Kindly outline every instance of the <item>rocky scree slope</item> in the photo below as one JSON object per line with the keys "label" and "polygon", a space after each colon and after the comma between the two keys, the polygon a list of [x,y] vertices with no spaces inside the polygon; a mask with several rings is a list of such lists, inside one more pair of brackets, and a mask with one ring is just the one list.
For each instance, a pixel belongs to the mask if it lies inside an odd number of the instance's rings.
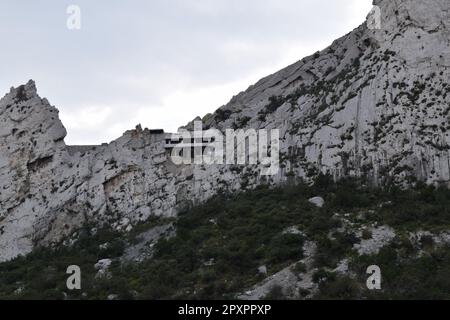
{"label": "rocky scree slope", "polygon": [[310,180],[321,172],[332,174],[336,179],[346,176],[362,176],[377,184],[389,183],[410,184],[417,180],[449,186],[450,180],[450,136],[449,69],[450,63],[449,2],[445,0],[403,1],[374,1],[381,9],[381,30],[371,30],[364,24],[333,43],[330,47],[265,78],[233,98],[230,103],[203,119],[206,128],[275,128],[281,130],[281,169],[276,176],[262,179],[256,166],[174,166],[164,148],[164,140],[139,126],[107,145],[74,147],[63,143],[66,132],[54,107],[37,95],[34,82],[12,89],[0,102],[0,262],[29,252],[37,245],[47,245],[57,242],[84,224],[112,225],[115,230],[128,231],[136,224],[153,216],[173,216],[181,210],[209,198],[220,190],[237,191],[263,183],[278,184],[294,177]]}

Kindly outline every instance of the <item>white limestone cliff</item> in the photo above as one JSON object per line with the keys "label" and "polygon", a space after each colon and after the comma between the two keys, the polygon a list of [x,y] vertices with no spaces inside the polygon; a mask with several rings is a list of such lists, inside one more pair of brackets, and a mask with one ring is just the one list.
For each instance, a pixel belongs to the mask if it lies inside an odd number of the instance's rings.
{"label": "white limestone cliff", "polygon": [[38,96],[34,82],[12,89],[0,102],[0,262],[30,252],[36,245],[47,245],[57,242],[84,224],[109,225],[118,230],[129,231],[135,224],[152,216],[173,216],[188,206],[206,200],[220,190],[236,191],[255,186],[263,182],[276,184],[294,178],[312,179],[320,172],[333,174],[336,179],[345,176],[365,176],[375,184],[392,182],[406,184],[417,180],[450,186],[450,73],[449,1],[445,0],[401,1],[374,1],[381,9],[381,29],[371,30],[365,23],[324,50],[263,79],[235,97],[212,115],[204,116],[205,127],[226,128],[281,129],[281,169],[278,175],[268,178],[261,177],[253,166],[176,166],[171,162],[165,149],[164,135],[155,134],[138,126],[111,143],[99,146],[68,146],[63,142],[66,132],[59,118],[57,109]]}
{"label": "white limestone cliff", "polygon": [[205,119],[208,126],[225,128],[231,126],[261,128],[281,128],[283,138],[282,151],[285,161],[286,170],[292,170],[296,176],[314,176],[318,171],[332,173],[336,178],[348,175],[366,176],[376,183],[392,181],[401,182],[416,178],[431,183],[449,184],[450,118],[449,75],[450,59],[449,14],[450,2],[443,0],[416,1],[412,0],[394,1],[375,1],[381,10],[381,29],[371,30],[364,24],[319,53],[304,59],[260,81],[235,97],[230,103]]}

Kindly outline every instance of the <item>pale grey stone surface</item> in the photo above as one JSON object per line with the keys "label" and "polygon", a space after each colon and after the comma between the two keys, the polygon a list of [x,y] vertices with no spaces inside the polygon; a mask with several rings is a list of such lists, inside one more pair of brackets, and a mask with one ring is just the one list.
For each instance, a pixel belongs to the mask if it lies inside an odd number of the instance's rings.
{"label": "pale grey stone surface", "polygon": [[[291,299],[306,298],[309,296],[301,297],[299,295],[300,290],[307,290],[310,297],[316,292],[318,287],[316,283],[313,282],[312,278],[317,269],[313,267],[313,259],[317,249],[317,247],[315,243],[311,241],[305,241],[303,248],[304,259],[268,277],[252,288],[237,296],[238,299],[245,300],[260,300],[265,298],[270,292],[275,285],[281,287],[283,293],[286,298]],[[297,263],[303,263],[306,269],[306,272],[299,275],[294,272],[293,271]]]}
{"label": "pale grey stone surface", "polygon": [[96,278],[107,278],[111,276],[109,269],[112,263],[112,260],[110,259],[100,259],[94,266],[95,270],[97,270]]}
{"label": "pale grey stone surface", "polygon": [[[347,176],[367,176],[374,184],[388,179],[404,184],[409,176],[431,183],[450,185],[450,107],[449,103],[450,53],[449,29],[450,13],[448,0],[377,1],[382,13],[381,30],[371,30],[364,24],[335,42],[328,48],[261,80],[236,96],[216,113],[205,117],[205,126],[223,129],[236,127],[262,129],[280,129],[282,167],[277,175],[263,180],[257,167],[219,166],[175,166],[168,157],[164,148],[164,139],[138,126],[111,143],[99,146],[66,146],[64,142],[66,131],[59,118],[57,109],[38,96],[34,82],[12,89],[0,102],[0,262],[29,252],[37,245],[47,245],[59,241],[87,222],[100,226],[110,225],[117,230],[127,232],[136,224],[153,216],[173,217],[181,210],[210,198],[220,189],[235,191],[254,187],[262,182],[277,184],[289,180],[292,176],[310,180],[319,172],[330,173],[336,178]],[[270,96],[281,96],[282,103],[276,108],[267,108]]]}
{"label": "pale grey stone surface", "polygon": [[322,208],[324,206],[325,202],[323,198],[321,197],[314,197],[310,199],[309,198],[309,202],[314,205],[320,208]]}
{"label": "pale grey stone surface", "polygon": [[[354,249],[357,250],[359,255],[367,255],[378,254],[380,250],[385,246],[389,244],[394,239],[396,235],[395,230],[388,226],[382,226],[378,227],[374,227],[369,229],[371,233],[371,239],[361,239],[361,242],[354,245]],[[360,231],[356,234],[360,239],[362,236],[362,232]]]}
{"label": "pale grey stone surface", "polygon": [[258,269],[258,273],[262,274],[263,275],[267,275],[267,268],[264,264],[264,266],[260,266]]}
{"label": "pale grey stone surface", "polygon": [[126,247],[124,254],[120,259],[124,262],[141,262],[147,259],[152,257],[154,252],[154,247],[159,240],[163,238],[169,238],[175,235],[175,230],[174,225],[171,223],[169,224],[155,227],[137,236],[138,242],[135,244]]}

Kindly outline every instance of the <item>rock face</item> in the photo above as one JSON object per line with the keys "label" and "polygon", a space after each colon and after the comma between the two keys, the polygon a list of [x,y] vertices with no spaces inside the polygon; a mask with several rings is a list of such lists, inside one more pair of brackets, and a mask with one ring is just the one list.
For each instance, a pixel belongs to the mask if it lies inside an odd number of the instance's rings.
{"label": "rock face", "polygon": [[110,226],[119,231],[130,231],[133,225],[146,220],[151,216],[171,217],[184,208],[205,200],[222,188],[235,191],[241,189],[242,174],[250,170],[233,167],[175,166],[170,159],[170,155],[165,148],[165,135],[137,127],[111,143],[99,146],[67,146],[64,142],[66,131],[59,119],[57,110],[37,95],[34,82],[30,81],[25,85],[12,90],[0,102],[0,178],[0,262],[29,252],[37,245],[49,245],[59,241],[87,222],[100,226]]}
{"label": "rock face", "polygon": [[[370,231],[371,235],[370,239],[362,239],[360,243],[354,245],[354,249],[357,250],[359,255],[365,255],[378,254],[379,250],[391,242],[395,238],[396,234],[394,230],[388,226],[382,226],[377,228],[372,228]],[[358,235],[360,238],[361,236],[359,233]]]}
{"label": "rock face", "polygon": [[324,206],[325,202],[323,198],[321,197],[316,197],[309,199],[309,202],[314,205],[321,208],[322,207]]}
{"label": "rock face", "polygon": [[58,178],[57,184],[66,177],[65,166],[59,166],[60,163],[67,163],[69,159],[64,151],[64,139],[66,132],[58,117],[58,112],[54,107],[50,106],[47,100],[39,98],[36,93],[36,89],[32,81],[25,85],[13,90],[0,101],[0,253],[0,259],[4,260],[15,256],[19,253],[29,252],[33,246],[32,240],[29,236],[33,233],[33,238],[43,237],[49,230],[45,230],[51,225],[50,221],[58,219],[64,219],[57,210],[69,196],[62,192],[56,198],[51,192],[53,179]]}
{"label": "rock face", "polygon": [[381,9],[380,29],[372,30],[365,24],[335,42],[328,48],[263,79],[232,99],[230,103],[204,118],[204,127],[222,130],[230,128],[279,129],[281,170],[274,177],[260,177],[255,166],[203,165],[173,165],[165,148],[165,136],[139,127],[129,131],[112,143],[99,146],[68,146],[63,142],[66,132],[58,117],[58,111],[37,94],[34,82],[12,89],[0,102],[0,262],[27,253],[37,245],[47,245],[60,240],[88,221],[99,226],[109,225],[118,230],[129,231],[135,224],[152,216],[174,216],[186,207],[209,198],[220,190],[236,191],[253,187],[263,182],[275,184],[297,177],[308,180],[320,173],[331,173],[336,179],[346,176],[365,176],[375,184],[390,182],[405,184],[417,180],[450,186],[450,87],[448,83],[450,62],[449,5],[448,0],[400,1],[374,1]]}
{"label": "rock face", "polygon": [[366,176],[375,183],[388,182],[404,182],[410,179],[418,179],[431,183],[441,183],[449,185],[450,117],[449,69],[450,65],[449,2],[444,0],[416,1],[412,0],[394,1],[375,1],[381,12],[380,29],[370,30],[365,23],[349,34],[337,40],[328,49],[306,58],[262,80],[234,98],[230,103],[206,118],[207,126],[223,128],[231,126],[259,128],[280,128],[282,139],[281,157],[284,161],[285,171],[292,171],[296,176],[305,177],[315,176],[318,172],[328,172],[336,178],[349,175]]}

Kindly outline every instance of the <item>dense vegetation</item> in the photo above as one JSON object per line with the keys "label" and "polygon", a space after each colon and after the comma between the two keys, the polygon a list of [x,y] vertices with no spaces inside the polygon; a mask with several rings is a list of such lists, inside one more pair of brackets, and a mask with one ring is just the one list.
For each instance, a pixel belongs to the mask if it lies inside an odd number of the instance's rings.
{"label": "dense vegetation", "polygon": [[[181,213],[175,222],[176,236],[159,240],[155,247],[153,258],[140,263],[125,263],[120,260],[126,246],[135,242],[139,233],[167,221],[155,220],[138,227],[132,234],[124,235],[108,230],[101,230],[93,234],[89,225],[79,231],[79,240],[70,247],[41,248],[28,255],[0,265],[0,298],[89,299],[105,299],[111,294],[115,294],[121,299],[229,299],[263,280],[265,276],[258,272],[258,266],[267,266],[269,276],[302,259],[302,245],[306,239],[316,242],[318,247],[314,262],[317,271],[314,277],[320,289],[315,298],[329,299],[384,298],[450,298],[450,249],[434,247],[432,242],[420,256],[407,240],[407,232],[421,230],[437,231],[450,229],[450,190],[421,185],[409,190],[402,190],[394,186],[377,189],[365,187],[361,182],[350,180],[333,183],[329,177],[321,176],[312,187],[301,183],[275,188],[263,187],[237,195],[221,194],[204,204]],[[360,223],[363,215],[364,224],[375,222],[392,226],[397,230],[397,238],[377,255],[359,257],[351,247],[360,240],[351,232],[338,231],[341,223],[336,214],[346,214],[350,220]],[[367,277],[365,268],[373,263],[379,265],[383,271],[383,291],[370,292],[363,288]],[[80,265],[82,272],[82,291],[69,291],[66,287],[66,268],[70,265]],[[345,257],[351,258],[351,269],[355,276],[351,278],[338,275],[330,271]],[[96,277],[95,262],[110,257],[114,262],[110,269],[111,277]],[[324,208],[318,208],[307,201],[314,196],[322,196],[326,202]],[[296,234],[282,232],[293,225],[303,232]],[[268,298],[280,298],[280,288],[274,288]]]}

